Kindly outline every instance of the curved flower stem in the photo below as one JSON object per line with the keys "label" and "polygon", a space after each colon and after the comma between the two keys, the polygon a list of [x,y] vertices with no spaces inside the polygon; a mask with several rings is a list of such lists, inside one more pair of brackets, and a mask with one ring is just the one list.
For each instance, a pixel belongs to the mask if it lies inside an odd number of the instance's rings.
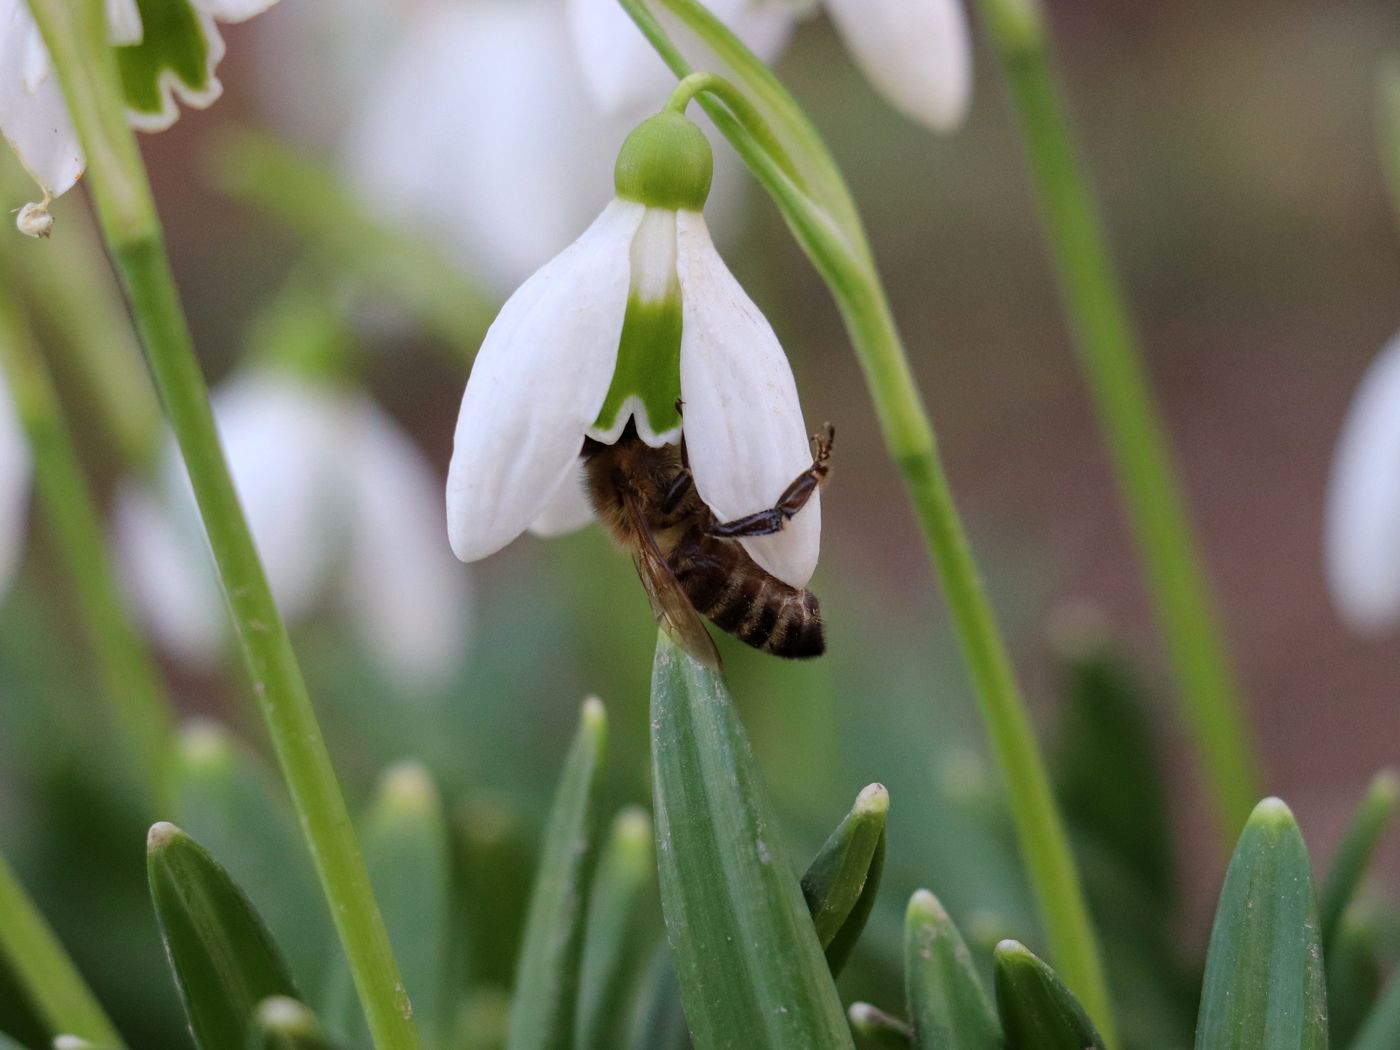
{"label": "curved flower stem", "polygon": [[31,449],[40,499],[80,602],[81,611],[112,712],[112,724],[122,739],[149,812],[155,810],[167,797],[173,722],[172,708],[160,674],[127,613],[107,555],[100,515],[83,472],[48,370],[7,293],[0,291],[0,367],[7,377],[17,411]]}
{"label": "curved flower stem", "polygon": [[[890,455],[898,465],[936,569],[973,682],[986,732],[1002,773],[1022,855],[1057,970],[1076,993],[1111,1044],[1115,1027],[1103,968],[1068,839],[1001,634],[986,596],[939,456],[933,428],[920,395],[857,214],[838,170],[813,128],[773,75],[695,0],[661,0],[688,28],[735,70],[749,103],[750,118],[725,106],[724,98],[738,88],[732,84],[722,91],[707,89],[696,97],[780,209],[795,236],[832,291],[861,364]],[[682,82],[694,72],[642,0],[620,2]],[[791,168],[763,147],[763,141],[777,136],[795,163]],[[750,130],[753,116],[768,128],[766,136]]]}
{"label": "curved flower stem", "polygon": [[1226,652],[1219,617],[1189,520],[1168,442],[1089,187],[1073,145],[1069,121],[1056,84],[1049,41],[1039,0],[981,0],[1018,118],[1066,311],[1070,316],[1081,363],[1117,473],[1120,493],[1132,524],[1159,625],[1163,631],[1220,830],[1227,844],[1231,844],[1260,794],[1242,699]]}
{"label": "curved flower stem", "polygon": [[223,455],[205,387],[167,259],[145,169],[126,121],[113,53],[106,45],[102,4],[96,0],[31,0],[30,5],[61,81],[73,121],[88,157],[90,182],[104,236],[131,303],[155,382],[185,461],[254,688],[337,927],[375,1045],[380,1050],[417,1050],[419,1042],[407,996],[304,682],[256,551]]}

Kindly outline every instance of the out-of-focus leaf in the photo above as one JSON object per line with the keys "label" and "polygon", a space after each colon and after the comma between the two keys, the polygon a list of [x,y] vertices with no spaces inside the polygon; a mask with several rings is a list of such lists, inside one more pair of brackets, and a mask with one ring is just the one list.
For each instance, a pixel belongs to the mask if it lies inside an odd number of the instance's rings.
{"label": "out-of-focus leaf", "polygon": [[[442,801],[429,773],[417,762],[402,762],[384,771],[359,831],[362,852],[415,1016],[424,1032],[445,1033],[450,1021],[450,1009],[446,1008],[444,972],[449,906],[448,834]],[[321,1017],[335,1037],[355,1045],[370,1045],[370,1038],[344,956],[338,954],[320,1008]]]}
{"label": "out-of-focus leaf", "polygon": [[997,1008],[1005,1035],[1006,1050],[1105,1050],[1103,1041],[1082,1006],[1051,968],[1017,941],[1008,940],[1000,943],[994,953]]}
{"label": "out-of-focus leaf", "polygon": [[906,1023],[889,1015],[868,1003],[856,1001],[848,1010],[848,1016],[857,1045],[862,1050],[907,1050],[914,1045],[912,1041],[912,1031]]}
{"label": "out-of-focus leaf", "polygon": [[197,720],[183,727],[178,737],[173,774],[175,810],[180,827],[220,861],[263,919],[281,949],[299,988],[321,988],[330,961],[339,959],[333,927],[308,852],[284,793],[258,758],[223,727],[209,720]]}
{"label": "out-of-focus leaf", "polygon": [[1284,802],[1270,797],[1259,804],[1250,816],[1229,865],[1210,939],[1197,1028],[1196,1050],[1324,1050],[1327,1046],[1327,1005],[1315,896],[1308,854],[1294,817]]}
{"label": "out-of-focus leaf", "polygon": [[602,703],[591,698],[583,704],[580,725],[561,774],[546,831],[540,866],[534,885],[510,1015],[508,1047],[513,1050],[569,1050],[573,1039],[581,958],[584,941],[587,903],[598,853],[599,817],[596,799],[606,739],[606,717]]}
{"label": "out-of-focus leaf", "polygon": [[905,911],[905,977],[908,1008],[915,1045],[924,1048],[947,1047],[951,1050],[1000,1050],[1002,1043],[1000,1025],[960,932],[936,897],[926,889],[914,892]]}
{"label": "out-of-focus leaf", "polygon": [[646,949],[659,933],[659,906],[652,821],[645,811],[635,807],[623,811],[615,819],[600,858],[589,909],[580,988],[575,1046],[580,1050],[615,1050],[624,1045],[628,1017],[626,1006],[635,996],[646,960]]}
{"label": "out-of-focus leaf", "polygon": [[741,1046],[753,1049],[805,1046],[832,1048],[853,1046],[850,1031],[796,876],[786,861],[756,763],[720,675],[675,647],[664,633],[659,637],[653,672],[651,717],[653,789],[663,912],[688,1024],[698,1048]]}
{"label": "out-of-focus leaf", "polygon": [[0,855],[0,964],[9,970],[39,1021],[47,1027],[50,1034],[75,1033],[105,1046],[120,1047],[122,1040],[44,919],[30,900],[4,858]]}
{"label": "out-of-focus leaf", "polygon": [[1378,999],[1382,982],[1381,966],[1376,950],[1374,926],[1352,908],[1343,918],[1330,946],[1324,949],[1327,995],[1329,1046],[1347,1048],[1356,1036]]}
{"label": "out-of-focus leaf", "polygon": [[1392,193],[1392,202],[1400,218],[1400,55],[1391,54],[1380,65],[1377,78],[1378,112],[1377,124],[1379,149],[1383,168]]}
{"label": "out-of-focus leaf", "polygon": [[253,1017],[248,1050],[332,1050],[332,1044],[327,1038],[314,1013],[303,1004],[292,998],[279,996],[266,999],[257,1005]]}
{"label": "out-of-focus leaf", "polygon": [[1349,1050],[1391,1050],[1400,1045],[1400,974],[1395,974],[1390,978],[1383,995],[1368,1017],[1361,1031],[1350,1045]]}
{"label": "out-of-focus leaf", "polygon": [[202,1050],[246,1050],[256,1004],[271,996],[297,996],[292,979],[263,922],[241,890],[204,849],[171,823],[156,823],[149,832],[147,862],[151,893],[166,949],[196,1044]]}
{"label": "out-of-focus leaf", "polygon": [[507,1041],[510,1003],[504,989],[483,985],[469,992],[459,1005],[454,1025],[453,1037],[448,1044],[450,1050],[504,1050]]}
{"label": "out-of-focus leaf", "polygon": [[450,978],[460,988],[488,985],[508,986],[514,977],[524,928],[533,868],[531,851],[519,820],[507,802],[489,797],[473,797],[456,806],[452,815],[455,861]]}
{"label": "out-of-focus leaf", "polygon": [[1062,622],[1053,635],[1061,666],[1064,706],[1053,764],[1057,791],[1067,820],[1078,837],[1088,837],[1129,869],[1152,896],[1155,916],[1169,915],[1174,896],[1172,847],[1168,822],[1169,794],[1156,752],[1156,743],[1141,690],[1101,629],[1085,623]]}
{"label": "out-of-focus leaf", "polygon": [[885,844],[885,822],[889,807],[889,794],[881,784],[871,784],[860,792],[852,809],[827,840],[801,879],[802,891],[833,976],[839,975],[865,926],[877,894],[884,860]]}
{"label": "out-of-focus leaf", "polygon": [[637,1002],[634,1007],[626,1045],[629,1050],[687,1050],[691,1045],[675,970],[668,947],[663,941],[652,954]]}
{"label": "out-of-focus leaf", "polygon": [[61,1034],[54,1038],[52,1045],[52,1050],[116,1050],[112,1047],[100,1045],[80,1037],[68,1034]]}
{"label": "out-of-focus leaf", "polygon": [[1323,949],[1330,961],[1333,945],[1341,924],[1343,915],[1354,896],[1381,835],[1394,815],[1400,796],[1400,777],[1393,769],[1384,769],[1375,775],[1347,827],[1319,895],[1319,914]]}

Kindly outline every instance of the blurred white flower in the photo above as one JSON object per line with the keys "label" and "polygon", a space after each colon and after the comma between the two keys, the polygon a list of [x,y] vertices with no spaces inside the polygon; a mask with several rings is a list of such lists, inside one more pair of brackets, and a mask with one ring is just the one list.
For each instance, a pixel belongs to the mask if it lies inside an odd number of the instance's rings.
{"label": "blurred white flower", "polygon": [[[409,687],[432,687],[459,667],[467,639],[469,607],[467,580],[441,540],[442,491],[435,471],[395,422],[360,391],[262,366],[226,382],[214,395],[214,406],[231,472],[278,604],[290,623],[332,603],[342,609],[382,668]],[[142,616],[161,644],[191,662],[210,663],[224,651],[229,627],[185,470],[172,442],[165,453],[156,489],[131,481],[119,492],[115,512],[116,542],[125,578]]]}
{"label": "blurred white flower", "polygon": [[[222,87],[214,72],[226,49],[216,21],[241,22],[266,9],[276,0],[163,0],[159,18],[144,23],[136,0],[105,0],[109,42],[116,48],[130,123],[141,130],[154,131],[169,127],[180,115],[176,97],[188,105],[204,109],[220,96]],[[49,201],[67,191],[83,172],[85,160],[46,47],[24,0],[0,0],[0,131],[44,192],[44,202],[30,206],[21,216],[20,230],[35,236],[47,235],[46,211]]]}
{"label": "blurred white flower", "polygon": [[19,421],[4,374],[0,371],[0,600],[13,580],[22,553],[31,469],[29,446]]}
{"label": "blurred white flower", "polygon": [[[971,94],[972,56],[970,33],[962,0],[824,0],[834,26],[865,75],[896,109],[937,131],[954,131],[965,118]],[[616,0],[569,0],[571,29],[589,88],[605,112],[635,114],[637,106],[651,104],[674,78]],[[795,22],[808,6],[788,0],[709,0],[706,6],[765,62],[772,62],[786,45]]]}
{"label": "blurred white flower", "polygon": [[[696,490],[721,523],[769,508],[812,461],[792,370],[773,330],[716,253],[701,212],[710,178],[709,148],[699,130],[675,112],[646,120],[626,143],[617,165],[617,196],[581,237],[523,284],[501,310],[478,353],[461,405],[447,487],[448,531],[454,553],[467,562],[498,551],[530,526],[551,534],[587,519],[577,483],[583,440],[615,443],[629,425],[652,448],[685,440]],[[761,567],[794,587],[805,587],[817,564],[820,530],[819,495],[814,494],[801,513],[787,518],[780,532],[739,540]]]}
{"label": "blurred white flower", "polygon": [[1324,536],[1327,577],[1334,604],[1348,626],[1359,632],[1373,633],[1400,625],[1400,334],[1395,336],[1370,366],[1356,392],[1337,444],[1329,486]]}

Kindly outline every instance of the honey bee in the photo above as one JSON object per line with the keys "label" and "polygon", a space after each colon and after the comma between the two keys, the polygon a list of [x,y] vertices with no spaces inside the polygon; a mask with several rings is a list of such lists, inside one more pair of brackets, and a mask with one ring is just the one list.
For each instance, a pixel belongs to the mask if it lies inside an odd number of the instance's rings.
{"label": "honey bee", "polygon": [[586,438],[582,451],[588,491],[596,512],[621,546],[630,551],[659,621],[694,657],[716,668],[720,657],[699,615],[753,647],[789,659],[821,656],[826,646],[818,598],[808,590],[786,584],[761,568],[737,540],[741,537],[773,534],[798,513],[828,476],[833,427],[814,437],[813,465],[791,483],[772,507],[733,521],[719,522],[697,493],[685,455],[684,444],[652,448],[640,439],[631,421],[616,442],[608,445]]}

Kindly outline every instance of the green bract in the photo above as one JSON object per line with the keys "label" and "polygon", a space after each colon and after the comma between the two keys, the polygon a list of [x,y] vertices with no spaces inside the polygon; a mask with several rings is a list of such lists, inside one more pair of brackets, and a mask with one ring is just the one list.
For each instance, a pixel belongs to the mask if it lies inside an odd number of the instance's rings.
{"label": "green bract", "polygon": [[698,127],[680,113],[668,110],[645,120],[632,131],[622,145],[615,167],[615,186],[618,197],[658,208],[701,211],[708,197],[713,173],[713,155],[709,143]]}

